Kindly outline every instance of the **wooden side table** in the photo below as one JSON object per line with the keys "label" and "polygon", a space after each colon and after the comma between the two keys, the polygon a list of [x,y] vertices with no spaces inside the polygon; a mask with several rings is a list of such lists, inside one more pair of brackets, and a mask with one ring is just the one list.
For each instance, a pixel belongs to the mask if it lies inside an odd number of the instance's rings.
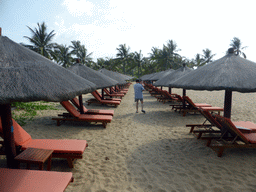
{"label": "wooden side table", "polygon": [[30,164],[38,164],[40,170],[43,170],[43,166],[44,162],[48,159],[48,163],[47,170],[49,171],[51,168],[51,162],[52,154],[54,150],[41,149],[33,148],[28,148],[14,158],[16,160],[19,162],[19,164],[18,165],[20,169],[20,163],[22,163],[27,163],[27,169],[30,169]]}

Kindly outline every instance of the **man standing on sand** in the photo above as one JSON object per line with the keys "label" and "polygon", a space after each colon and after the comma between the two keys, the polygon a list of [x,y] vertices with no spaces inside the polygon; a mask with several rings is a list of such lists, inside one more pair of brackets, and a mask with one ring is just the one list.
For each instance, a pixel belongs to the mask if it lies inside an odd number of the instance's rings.
{"label": "man standing on sand", "polygon": [[134,86],[135,99],[136,105],[136,113],[138,113],[138,103],[139,99],[141,102],[141,106],[142,110],[141,110],[144,114],[145,112],[143,109],[143,96],[142,91],[144,91],[144,88],[142,84],[141,85],[139,78],[138,80],[137,78],[136,83]]}

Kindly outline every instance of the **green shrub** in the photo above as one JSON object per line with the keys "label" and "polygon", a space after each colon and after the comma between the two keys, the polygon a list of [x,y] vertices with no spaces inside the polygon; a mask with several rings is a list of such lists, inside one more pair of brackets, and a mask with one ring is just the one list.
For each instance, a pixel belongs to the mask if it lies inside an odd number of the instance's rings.
{"label": "green shrub", "polygon": [[52,103],[44,102],[45,101],[41,101],[37,102],[26,102],[28,103],[20,102],[16,102],[12,103],[12,107],[13,107],[16,109],[12,111],[12,115],[15,120],[22,126],[26,124],[28,120],[29,121],[30,121],[37,115],[37,111],[46,110],[58,110],[54,107],[56,106]]}

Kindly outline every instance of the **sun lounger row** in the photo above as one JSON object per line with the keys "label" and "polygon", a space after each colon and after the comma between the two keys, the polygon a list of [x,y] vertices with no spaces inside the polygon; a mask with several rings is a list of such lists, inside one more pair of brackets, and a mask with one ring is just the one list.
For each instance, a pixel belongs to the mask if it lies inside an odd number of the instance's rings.
{"label": "sun lounger row", "polygon": [[222,156],[224,150],[228,148],[256,148],[256,124],[248,121],[232,121],[228,118],[226,118],[214,113],[210,113],[209,111],[202,109],[198,109],[201,113],[206,119],[204,123],[200,124],[189,124],[185,126],[191,127],[190,132],[195,134],[199,140],[201,138],[208,141],[206,145],[212,149],[217,152],[218,157]]}
{"label": "sun lounger row", "polygon": [[173,103],[170,105],[175,112],[178,112],[183,114],[184,117],[187,113],[199,113],[198,109],[200,108],[204,108],[206,110],[210,111],[214,111],[218,112],[218,114],[225,109],[219,107],[213,107],[212,105],[205,103],[195,103],[187,96],[181,97],[180,95],[176,94],[172,94],[165,90],[160,89],[150,84],[145,84],[145,86],[152,96],[156,97],[158,101],[162,101],[164,103],[168,101]]}

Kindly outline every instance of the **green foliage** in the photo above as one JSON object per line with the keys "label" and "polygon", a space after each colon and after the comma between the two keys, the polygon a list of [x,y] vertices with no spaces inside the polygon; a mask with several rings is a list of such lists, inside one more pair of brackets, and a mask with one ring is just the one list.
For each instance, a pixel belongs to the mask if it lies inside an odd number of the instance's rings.
{"label": "green foliage", "polygon": [[[119,72],[133,76],[137,78],[144,75],[165,70],[171,68],[175,70],[179,68],[184,64],[189,67],[200,67],[213,61],[213,57],[217,54],[212,54],[211,50],[207,48],[202,50],[203,54],[196,54],[194,58],[190,60],[185,57],[178,54],[181,49],[179,49],[177,43],[173,40],[169,40],[164,44],[162,48],[152,47],[149,57],[142,57],[141,51],[132,53],[130,47],[125,44],[120,44],[116,49],[117,53],[115,58],[97,58],[97,62],[92,61],[92,52],[88,52],[85,45],[82,45],[79,40],[72,40],[70,46],[60,45],[51,42],[55,34],[53,30],[48,33],[46,24],[44,22],[41,24],[37,23],[37,28],[33,29],[28,27],[31,33],[31,37],[23,36],[30,41],[31,45],[23,45],[43,55],[56,61],[60,65],[64,67],[69,67],[76,62],[76,59],[79,59],[80,63],[96,70],[102,69],[103,65],[106,69]],[[243,55],[245,59],[246,57],[245,53],[241,51],[247,47],[242,47],[242,43],[239,38],[235,37],[231,41],[230,46],[234,48],[237,55]]]}
{"label": "green foliage", "polygon": [[64,45],[55,44],[54,49],[51,53],[51,55],[57,63],[65,68],[70,67],[73,61],[73,58],[71,57],[72,53],[69,49],[71,47]]}
{"label": "green foliage", "polygon": [[236,54],[236,55],[240,55],[242,54],[245,59],[246,57],[246,56],[244,52],[241,51],[246,48],[248,47],[246,46],[247,47],[242,47],[242,43],[240,39],[236,37],[234,37],[231,41],[230,46],[235,49],[234,50]]}
{"label": "green foliage", "polygon": [[86,45],[82,45],[80,41],[71,41],[72,45],[72,46],[69,47],[73,49],[71,53],[77,57],[80,61],[81,64],[86,65],[89,67],[91,66],[92,58],[90,56],[94,53],[88,53],[88,51],[85,46]]}
{"label": "green foliage", "polygon": [[50,33],[47,33],[47,27],[44,21],[42,24],[37,23],[38,28],[33,29],[27,26],[31,32],[32,36],[33,37],[24,36],[24,38],[28,39],[31,44],[32,45],[28,45],[22,44],[26,47],[48,58],[50,58],[50,52],[54,44],[52,43],[51,42],[55,34],[53,29]]}
{"label": "green foliage", "polygon": [[[21,102],[16,102],[12,103],[12,107],[13,107],[16,109],[12,111],[12,115],[15,120],[22,126],[26,124],[27,121],[31,121],[37,114],[37,111],[46,110],[57,110],[53,105],[43,101],[39,101],[41,102],[31,102],[27,103]],[[43,104],[46,103],[48,104]]]}

